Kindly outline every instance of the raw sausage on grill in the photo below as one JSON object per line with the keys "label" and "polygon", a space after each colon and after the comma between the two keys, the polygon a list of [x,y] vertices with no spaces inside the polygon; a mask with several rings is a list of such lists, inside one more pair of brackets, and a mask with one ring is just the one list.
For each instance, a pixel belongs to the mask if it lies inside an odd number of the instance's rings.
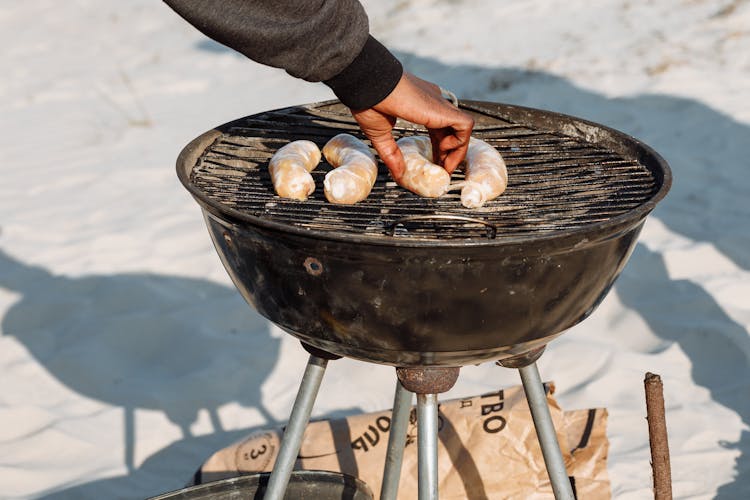
{"label": "raw sausage on grill", "polygon": [[314,192],[315,184],[310,172],[319,164],[321,157],[321,152],[315,143],[305,140],[298,140],[287,144],[280,148],[272,157],[269,163],[269,170],[276,193],[281,197],[299,200],[306,200],[308,196]]}
{"label": "raw sausage on grill", "polygon": [[471,137],[463,169],[467,178],[461,192],[461,204],[468,208],[477,208],[483,206],[486,202],[494,199],[504,192],[507,186],[508,175],[506,166],[501,156],[495,148],[481,140]]}
{"label": "raw sausage on grill", "polygon": [[402,186],[420,196],[432,198],[441,196],[447,192],[450,182],[450,174],[442,167],[433,163],[432,145],[429,137],[421,136],[400,138],[397,142],[405,161],[406,167],[400,182]]}
{"label": "raw sausage on grill", "polygon": [[326,174],[324,181],[324,193],[329,202],[337,204],[353,204],[366,198],[369,194],[375,182],[377,175],[377,163],[373,154],[365,143],[350,134],[338,134],[329,141],[323,148],[323,154],[334,169]]}

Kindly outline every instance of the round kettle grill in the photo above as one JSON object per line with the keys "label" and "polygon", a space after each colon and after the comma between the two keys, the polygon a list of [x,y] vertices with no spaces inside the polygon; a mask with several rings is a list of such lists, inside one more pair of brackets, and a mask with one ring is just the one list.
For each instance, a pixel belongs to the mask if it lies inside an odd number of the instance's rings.
{"label": "round kettle grill", "polygon": [[[456,193],[436,199],[421,198],[394,184],[382,162],[374,189],[367,199],[352,206],[330,205],[319,189],[305,202],[276,197],[267,168],[271,155],[291,140],[308,139],[323,147],[332,136],[345,131],[366,140],[348,111],[338,100],[265,112],[236,120],[201,135],[185,147],[177,161],[177,175],[202,208],[209,232],[224,265],[241,294],[261,314],[301,341],[310,356],[265,498],[282,498],[328,360],[344,356],[397,367],[398,379],[381,498],[395,498],[412,394],[417,393],[419,498],[437,498],[437,394],[451,389],[461,366],[491,360],[520,371],[555,496],[573,498],[535,362],[550,340],[590,315],[609,290],[628,259],[646,217],[671,186],[671,173],[665,161],[648,146],[622,133],[591,122],[546,111],[479,101],[460,101],[460,107],[476,119],[473,135],[493,145],[507,162],[509,182],[506,192],[480,209],[463,209]],[[426,133],[422,128],[399,121],[393,133],[398,136]],[[330,166],[324,160],[312,174],[318,187]]]}

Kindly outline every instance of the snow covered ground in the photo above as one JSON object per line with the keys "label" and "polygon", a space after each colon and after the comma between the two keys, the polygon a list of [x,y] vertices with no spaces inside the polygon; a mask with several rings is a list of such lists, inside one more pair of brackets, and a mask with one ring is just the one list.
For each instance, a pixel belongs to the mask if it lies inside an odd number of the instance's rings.
{"label": "snow covered ground", "polygon": [[[1,3],[0,149],[4,163],[0,185],[0,498],[139,498],[181,487],[204,458],[249,431],[286,421],[306,357],[298,343],[255,314],[234,290],[210,243],[197,206],[177,181],[173,166],[178,151],[192,138],[215,125],[261,110],[331,98],[326,86],[296,81],[279,70],[262,67],[208,40],[158,1],[35,0]],[[403,60],[408,69],[467,98],[507,102],[568,113],[616,127],[650,144],[671,163],[675,180],[671,194],[651,215],[635,252],[615,288],[593,316],[551,344],[539,364],[544,378],[555,380],[561,405],[567,409],[605,406],[609,409],[610,473],[615,499],[650,498],[650,468],[642,382],[645,371],[660,373],[664,380],[676,498],[750,498],[750,165],[750,2],[739,0],[582,1],[369,0],[371,31]],[[393,369],[342,359],[330,364],[314,413],[318,416],[377,410],[392,405]],[[475,394],[518,382],[516,373],[487,364],[466,368],[449,397]]]}

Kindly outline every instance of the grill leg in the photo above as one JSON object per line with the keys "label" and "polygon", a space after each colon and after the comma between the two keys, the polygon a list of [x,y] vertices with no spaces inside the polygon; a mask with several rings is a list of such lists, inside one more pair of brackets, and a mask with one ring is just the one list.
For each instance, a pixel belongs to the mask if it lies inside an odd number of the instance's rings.
{"label": "grill leg", "polygon": [[418,500],[438,500],[438,453],[437,449],[438,435],[438,407],[436,394],[417,394],[418,453]]}
{"label": "grill leg", "polygon": [[288,424],[283,434],[278,455],[265,493],[264,500],[282,500],[284,496],[300,448],[303,435],[310,418],[314,402],[321,384],[328,360],[311,354],[308,361],[292,410]]}
{"label": "grill leg", "polygon": [[554,494],[556,500],[571,500],[575,499],[554,428],[543,385],[535,362],[519,368],[519,372],[529,405],[540,445]]}
{"label": "grill leg", "polygon": [[412,393],[404,388],[401,382],[397,380],[390,428],[388,445],[381,488],[380,500],[396,500],[398,491],[410,411],[412,398]]}
{"label": "grill leg", "polygon": [[418,455],[418,500],[438,500],[438,411],[437,394],[448,391],[455,383],[459,374],[459,367],[423,367],[421,368],[397,368],[397,377],[406,390],[417,394]]}

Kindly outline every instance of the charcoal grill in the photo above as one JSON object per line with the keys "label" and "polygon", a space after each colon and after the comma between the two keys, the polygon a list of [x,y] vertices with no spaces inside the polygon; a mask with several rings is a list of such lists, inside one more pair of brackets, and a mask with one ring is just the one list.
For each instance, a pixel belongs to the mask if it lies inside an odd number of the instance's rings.
{"label": "charcoal grill", "polygon": [[[267,499],[281,497],[328,360],[343,356],[396,366],[398,377],[392,429],[381,498],[395,498],[403,439],[398,423],[407,418],[412,393],[418,393],[420,498],[436,498],[437,394],[451,388],[462,365],[490,360],[520,370],[556,498],[573,498],[535,363],[548,341],[588,316],[602,300],[627,261],[646,216],[665,195],[671,183],[670,169],[660,156],[644,144],[620,132],[577,118],[528,108],[476,101],[462,101],[459,106],[475,118],[474,135],[497,147],[508,165],[509,187],[502,196],[479,209],[464,209],[455,193],[436,199],[423,199],[395,185],[381,162],[375,187],[367,199],[353,206],[330,205],[322,195],[322,178],[332,168],[324,162],[312,174],[319,189],[304,203],[276,197],[267,169],[269,159],[278,148],[292,140],[307,139],[321,146],[341,131],[364,138],[348,111],[337,100],[265,112],[236,120],[205,133],[186,146],[177,160],[178,176],[202,208],[211,237],[227,271],[244,298],[265,317],[302,341],[310,358],[270,482]],[[425,133],[419,127],[398,121],[394,132],[398,136]]]}

